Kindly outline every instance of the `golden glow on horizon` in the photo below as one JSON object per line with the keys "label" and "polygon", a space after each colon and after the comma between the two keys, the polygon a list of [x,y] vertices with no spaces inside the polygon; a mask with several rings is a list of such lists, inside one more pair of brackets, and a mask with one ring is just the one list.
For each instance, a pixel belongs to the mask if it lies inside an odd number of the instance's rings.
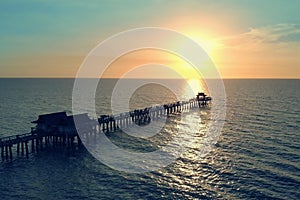
{"label": "golden glow on horizon", "polygon": [[107,78],[115,78],[122,77],[123,74],[140,66],[153,63],[154,64],[164,65],[168,67],[175,72],[170,74],[170,71],[162,67],[160,71],[152,69],[147,70],[143,72],[137,71],[137,73],[131,73],[133,74],[131,78],[169,78],[192,79],[201,79],[201,77],[194,67],[178,56],[168,52],[160,50],[147,49],[145,50],[141,50],[132,52],[122,56],[113,62],[105,72],[103,76]]}

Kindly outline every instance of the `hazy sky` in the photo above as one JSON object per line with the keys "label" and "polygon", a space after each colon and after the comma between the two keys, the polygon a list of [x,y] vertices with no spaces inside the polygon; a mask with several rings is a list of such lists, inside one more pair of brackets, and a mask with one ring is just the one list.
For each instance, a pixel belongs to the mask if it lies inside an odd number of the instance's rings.
{"label": "hazy sky", "polygon": [[[1,0],[0,5],[0,77],[74,77],[85,56],[100,42],[114,34],[128,29],[142,27],[159,27],[173,29],[190,37],[201,44],[206,50],[216,64],[223,78],[300,78],[300,1],[296,0],[226,0],[220,1],[214,0],[208,1],[194,0],[179,1],[173,0],[153,0],[145,1],[141,0],[81,1],[72,0],[68,1],[46,1],[22,0],[18,1],[8,0]],[[134,64],[135,55],[123,59],[123,65]],[[149,61],[149,55],[146,51],[144,55]],[[160,55],[158,60],[164,60],[164,55]],[[107,77],[114,76],[114,73],[107,73]],[[144,57],[139,55],[139,59]]]}

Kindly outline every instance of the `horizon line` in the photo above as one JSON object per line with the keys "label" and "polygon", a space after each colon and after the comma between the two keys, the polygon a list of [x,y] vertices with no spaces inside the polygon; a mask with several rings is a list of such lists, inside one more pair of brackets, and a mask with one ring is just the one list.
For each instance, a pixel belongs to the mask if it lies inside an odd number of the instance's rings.
{"label": "horizon line", "polygon": [[[113,77],[98,78],[96,77],[28,77],[1,77],[0,75],[0,79],[79,79],[77,78],[84,79],[121,79],[123,78]],[[267,79],[272,80],[299,80],[300,78],[300,77],[227,77],[225,78],[221,78],[220,79],[225,80],[239,80],[243,79],[247,80],[260,80],[258,79],[265,80]],[[136,77],[133,77],[124,79],[168,79],[172,80],[185,79],[196,79],[194,78],[148,78]],[[205,78],[206,79],[218,79],[220,78]]]}

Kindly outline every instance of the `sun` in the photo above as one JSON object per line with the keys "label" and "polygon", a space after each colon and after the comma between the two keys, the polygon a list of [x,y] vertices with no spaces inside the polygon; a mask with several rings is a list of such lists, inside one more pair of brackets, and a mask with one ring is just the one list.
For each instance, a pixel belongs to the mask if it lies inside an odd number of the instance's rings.
{"label": "sun", "polygon": [[166,23],[165,25],[173,30],[177,31],[188,37],[200,45],[206,52],[209,56],[214,58],[218,55],[216,55],[217,50],[223,47],[223,45],[221,42],[219,33],[224,31],[222,27],[217,28],[215,27],[212,28],[210,25],[215,22],[214,21],[213,19],[205,19],[197,20],[191,17],[187,16],[178,18],[173,18],[175,19],[170,22]]}
{"label": "sun", "polygon": [[194,31],[186,31],[185,34],[201,46],[206,52],[209,56],[214,57],[216,56],[215,51],[217,49],[222,45],[215,39],[207,34],[202,33],[199,31],[192,30]]}

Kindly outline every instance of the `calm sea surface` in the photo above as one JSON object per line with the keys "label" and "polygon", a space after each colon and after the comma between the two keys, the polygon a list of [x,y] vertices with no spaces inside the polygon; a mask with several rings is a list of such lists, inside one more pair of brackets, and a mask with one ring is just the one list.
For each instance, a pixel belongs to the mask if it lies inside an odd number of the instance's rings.
{"label": "calm sea surface", "polygon": [[[102,164],[94,158],[84,149],[71,152],[61,149],[54,149],[30,155],[29,159],[15,157],[13,162],[0,162],[0,199],[157,199],[161,198],[170,199],[300,199],[300,80],[224,80],[227,98],[227,114],[222,133],[214,149],[203,159],[193,156],[199,149],[197,145],[191,146],[186,154],[167,167],[157,171],[140,174],[131,174],[114,170]],[[0,79],[0,137],[29,132],[31,126],[30,122],[36,119],[39,114],[60,111],[72,112],[72,95],[73,79]],[[156,92],[146,87],[141,89],[141,93],[135,94],[137,100],[132,99],[130,107],[143,106],[146,99],[158,104],[162,103],[161,94],[169,100],[173,98],[171,93],[163,88],[156,87]],[[106,80],[106,85],[99,89],[99,94],[96,99],[97,114],[105,113],[109,111],[107,106],[110,101],[110,92],[113,87],[114,80]],[[116,134],[110,137],[119,146],[140,151],[150,147]],[[201,111],[201,122],[196,140],[201,140],[201,133],[205,132],[206,125],[209,121],[209,111]],[[179,122],[175,115],[165,129],[167,137],[171,137]],[[182,125],[187,130],[194,125],[191,118],[191,123]],[[190,115],[194,118],[199,117],[199,110]]]}

